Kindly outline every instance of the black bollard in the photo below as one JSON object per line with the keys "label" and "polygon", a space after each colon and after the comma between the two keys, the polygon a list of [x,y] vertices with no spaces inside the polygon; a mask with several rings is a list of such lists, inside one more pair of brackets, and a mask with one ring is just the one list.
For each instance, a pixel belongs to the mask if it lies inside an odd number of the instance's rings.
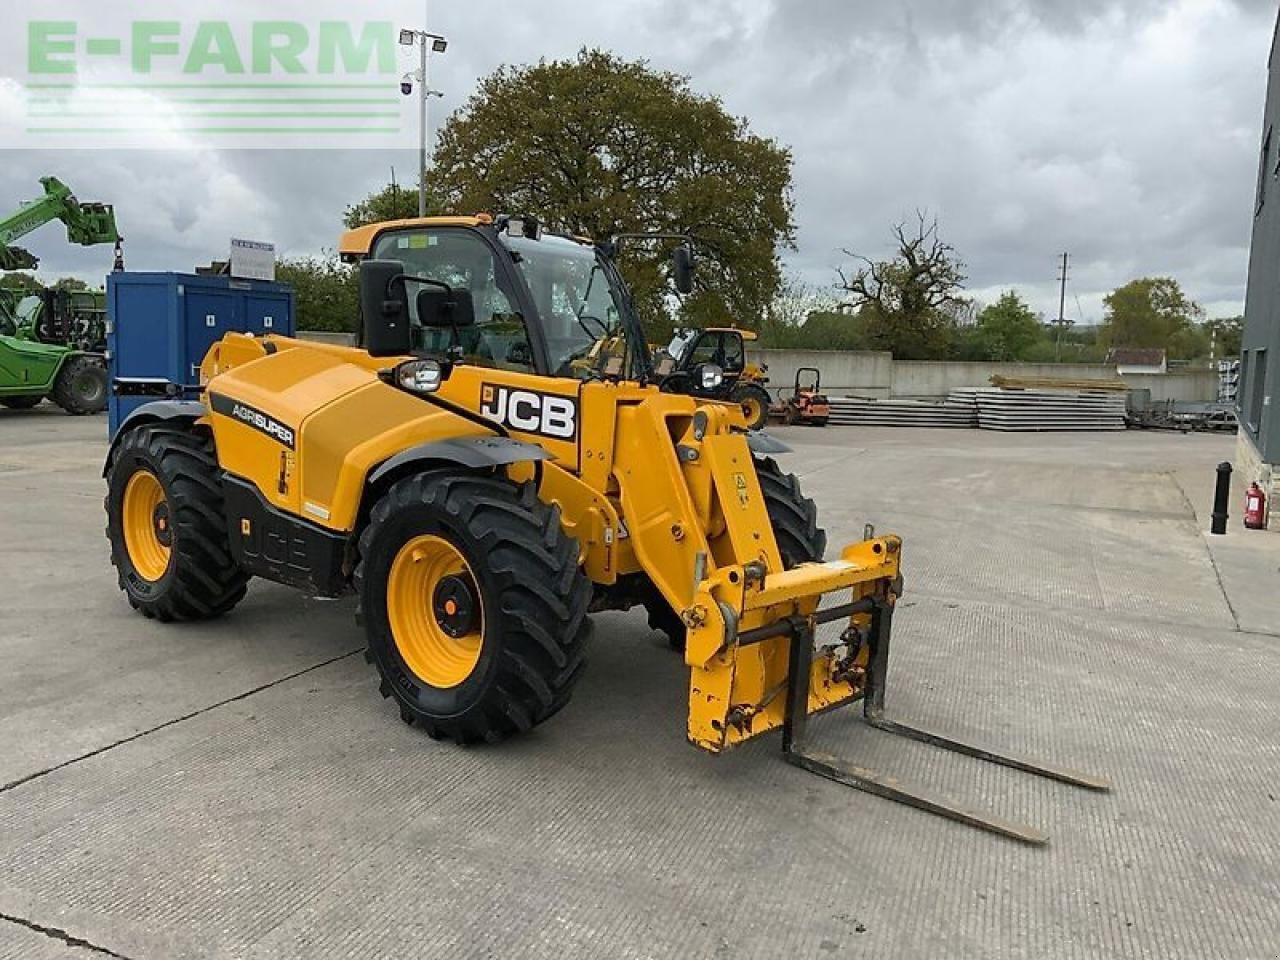
{"label": "black bollard", "polygon": [[1222,535],[1226,533],[1229,515],[1228,510],[1231,477],[1233,469],[1229,462],[1221,462],[1216,469],[1217,474],[1214,503],[1214,509],[1212,515],[1211,534]]}

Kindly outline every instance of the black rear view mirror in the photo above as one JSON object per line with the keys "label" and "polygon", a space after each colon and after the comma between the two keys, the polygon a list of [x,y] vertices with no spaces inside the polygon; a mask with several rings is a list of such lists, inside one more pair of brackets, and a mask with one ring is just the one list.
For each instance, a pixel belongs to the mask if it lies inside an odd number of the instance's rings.
{"label": "black rear view mirror", "polygon": [[405,284],[392,282],[404,273],[404,263],[393,260],[364,260],[360,266],[360,299],[365,348],[371,356],[380,357],[408,355],[412,349],[412,332]]}
{"label": "black rear view mirror", "polygon": [[676,247],[673,256],[673,275],[675,287],[680,294],[687,295],[693,293],[695,266],[692,251],[688,246],[683,245]]}
{"label": "black rear view mirror", "polygon": [[427,287],[419,291],[416,300],[418,320],[422,326],[430,328],[460,328],[474,325],[475,317],[473,301],[469,291],[460,289],[449,290]]}

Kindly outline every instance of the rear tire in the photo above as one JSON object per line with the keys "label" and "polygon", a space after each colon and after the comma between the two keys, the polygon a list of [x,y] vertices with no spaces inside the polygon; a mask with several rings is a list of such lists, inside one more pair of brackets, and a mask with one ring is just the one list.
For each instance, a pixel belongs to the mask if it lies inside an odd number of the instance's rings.
{"label": "rear tire", "polygon": [[[817,509],[813,500],[803,495],[797,478],[791,474],[785,474],[773,458],[756,458],[755,465],[770,521],[785,569],[791,569],[802,563],[822,561],[826,546],[826,532],[817,524]],[[667,634],[669,646],[674,650],[684,651],[686,641],[686,628],[677,614],[655,588],[652,596],[645,600],[650,629]]]}
{"label": "rear tire", "polygon": [[221,479],[212,441],[207,435],[158,424],[135,428],[122,437],[108,470],[105,505],[108,517],[107,534],[120,586],[132,606],[146,616],[164,621],[213,619],[227,612],[245,596],[248,577],[233,560],[228,539]]}
{"label": "rear tire", "polygon": [[34,396],[15,396],[0,398],[0,405],[10,409],[19,410],[25,410],[32,409],[40,404],[44,398],[43,394]]}
{"label": "rear tire", "polygon": [[[366,659],[380,670],[382,696],[396,699],[403,721],[423,727],[433,739],[449,738],[458,743],[497,742],[545,721],[566,704],[583,667],[592,585],[579,566],[578,544],[562,530],[559,509],[542,504],[533,485],[516,486],[503,478],[434,471],[400,480],[377,502],[360,540],[355,580],[368,647]],[[462,623],[448,619],[460,609],[466,615]],[[446,614],[445,602],[458,601]]]}
{"label": "rear tire", "polygon": [[742,407],[744,415],[747,419],[749,430],[760,430],[767,424],[770,404],[770,396],[764,388],[754,383],[747,383],[736,386],[731,393],[731,399]]}
{"label": "rear tire", "polygon": [[63,365],[55,381],[50,396],[63,410],[72,415],[86,415],[99,413],[106,408],[108,396],[108,378],[107,371],[101,359],[90,355],[80,355],[69,358]]}

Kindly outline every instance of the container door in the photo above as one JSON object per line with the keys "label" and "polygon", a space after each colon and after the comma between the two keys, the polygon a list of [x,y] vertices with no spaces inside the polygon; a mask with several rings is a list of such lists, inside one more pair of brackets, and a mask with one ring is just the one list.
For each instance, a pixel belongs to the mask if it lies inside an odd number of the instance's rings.
{"label": "container door", "polygon": [[286,300],[278,297],[259,295],[250,295],[245,297],[245,308],[246,314],[245,331],[257,335],[277,334],[291,337],[292,331],[288,314],[289,306]]}
{"label": "container door", "polygon": [[199,367],[210,347],[227,333],[244,329],[239,309],[239,298],[229,291],[187,288],[185,297],[185,313],[187,333],[187,351],[184,374],[186,384],[195,385],[199,383]]}

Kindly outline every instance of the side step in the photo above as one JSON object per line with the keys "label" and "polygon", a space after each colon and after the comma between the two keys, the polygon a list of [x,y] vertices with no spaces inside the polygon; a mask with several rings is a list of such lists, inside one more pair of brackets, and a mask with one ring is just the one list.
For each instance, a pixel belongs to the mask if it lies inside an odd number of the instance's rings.
{"label": "side step", "polygon": [[[895,778],[870,769],[851,765],[827,754],[806,749],[807,710],[815,625],[848,617],[850,609],[842,607],[816,613],[811,620],[792,618],[782,623],[790,635],[786,719],[783,730],[783,753],[785,761],[827,779],[1031,845],[1045,845],[1049,834],[1033,827],[1017,824],[905,784]],[[1012,755],[1008,755],[884,718],[884,698],[893,610],[892,603],[877,599],[873,604],[865,691],[863,699],[864,721],[874,728],[979,759],[1095,791],[1108,792],[1112,785],[1105,779]]]}

